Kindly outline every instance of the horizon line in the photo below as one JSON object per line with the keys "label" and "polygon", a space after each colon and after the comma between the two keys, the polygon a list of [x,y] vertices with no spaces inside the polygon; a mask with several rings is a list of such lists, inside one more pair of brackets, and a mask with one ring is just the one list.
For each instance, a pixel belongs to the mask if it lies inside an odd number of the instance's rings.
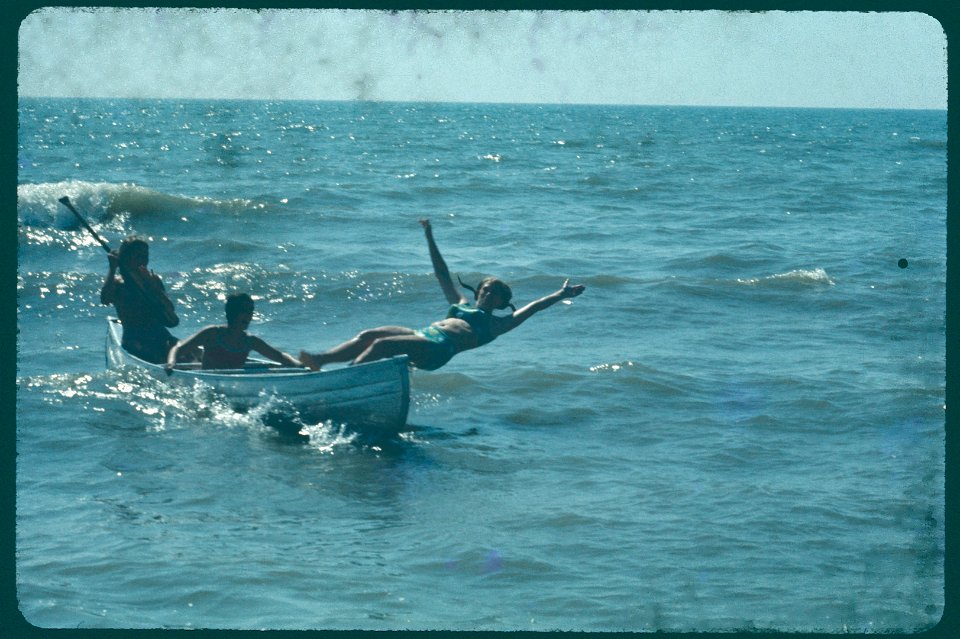
{"label": "horizon line", "polygon": [[676,108],[792,109],[922,111],[948,111],[948,107],[900,106],[830,105],[729,104],[679,103],[601,102],[583,102],[519,101],[515,102],[480,100],[409,99],[307,98],[219,97],[193,96],[178,97],[162,96],[76,96],[29,94],[18,94],[17,99],[96,100],[188,101],[254,102],[377,103],[418,104],[445,104],[449,105],[464,104],[519,106],[586,106]]}

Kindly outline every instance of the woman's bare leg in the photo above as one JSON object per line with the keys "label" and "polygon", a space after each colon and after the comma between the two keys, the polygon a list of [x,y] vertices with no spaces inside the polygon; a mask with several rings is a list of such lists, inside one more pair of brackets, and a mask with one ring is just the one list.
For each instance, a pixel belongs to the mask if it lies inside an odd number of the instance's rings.
{"label": "woman's bare leg", "polygon": [[359,355],[353,360],[352,364],[359,364],[388,358],[400,355],[407,355],[413,364],[430,364],[430,369],[438,367],[450,359],[447,349],[423,337],[413,334],[402,334],[400,335],[386,336],[376,339]]}
{"label": "woman's bare leg", "polygon": [[397,336],[413,336],[414,330],[405,327],[393,326],[386,326],[373,329],[364,330],[353,338],[333,348],[321,353],[311,353],[301,350],[299,359],[305,365],[314,370],[319,370],[323,365],[335,362],[344,362],[353,360],[365,351],[378,339]]}

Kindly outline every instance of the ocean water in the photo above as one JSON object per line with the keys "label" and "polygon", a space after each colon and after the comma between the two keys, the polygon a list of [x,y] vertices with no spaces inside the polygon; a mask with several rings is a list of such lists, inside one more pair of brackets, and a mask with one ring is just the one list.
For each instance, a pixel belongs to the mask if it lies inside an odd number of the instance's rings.
{"label": "ocean water", "polygon": [[[48,628],[142,628],[678,631],[763,629],[839,632],[917,631],[937,624],[944,610],[946,112],[537,105],[19,99],[16,489],[16,575],[19,609],[30,624]],[[242,415],[203,387],[178,391],[130,371],[104,370],[105,317],[97,295],[108,265],[102,249],[57,200],[66,194],[112,245],[134,232],[151,241],[151,266],[166,283],[181,316],[178,337],[222,319],[222,295],[240,289],[255,295],[258,312],[251,331],[289,353],[326,348],[378,324],[425,326],[446,312],[417,220],[428,216],[450,268],[468,282],[493,274],[507,280],[520,304],[555,291],[568,278],[587,287],[584,296],[549,308],[484,348],[461,354],[437,372],[413,371],[409,425],[397,436],[370,441],[360,425],[301,423],[308,440],[287,438],[269,426],[278,398]]]}

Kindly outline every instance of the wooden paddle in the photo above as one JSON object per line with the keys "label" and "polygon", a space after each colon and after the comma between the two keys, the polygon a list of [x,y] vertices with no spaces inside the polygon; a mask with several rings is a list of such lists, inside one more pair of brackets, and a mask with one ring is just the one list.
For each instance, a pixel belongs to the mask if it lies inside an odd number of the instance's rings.
{"label": "wooden paddle", "polygon": [[92,235],[101,245],[107,253],[112,252],[108,244],[103,238],[99,236],[72,204],[66,195],[58,200],[59,202],[63,204],[77,217],[80,222]]}

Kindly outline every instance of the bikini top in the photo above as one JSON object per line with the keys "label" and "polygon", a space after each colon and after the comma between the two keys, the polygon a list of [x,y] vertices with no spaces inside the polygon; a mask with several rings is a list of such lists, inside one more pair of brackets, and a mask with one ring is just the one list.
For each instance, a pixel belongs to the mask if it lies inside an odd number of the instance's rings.
{"label": "bikini top", "polygon": [[466,303],[452,305],[448,311],[447,318],[455,318],[463,320],[467,322],[476,335],[478,340],[478,345],[483,345],[492,341],[495,337],[492,331],[492,315],[483,310]]}

